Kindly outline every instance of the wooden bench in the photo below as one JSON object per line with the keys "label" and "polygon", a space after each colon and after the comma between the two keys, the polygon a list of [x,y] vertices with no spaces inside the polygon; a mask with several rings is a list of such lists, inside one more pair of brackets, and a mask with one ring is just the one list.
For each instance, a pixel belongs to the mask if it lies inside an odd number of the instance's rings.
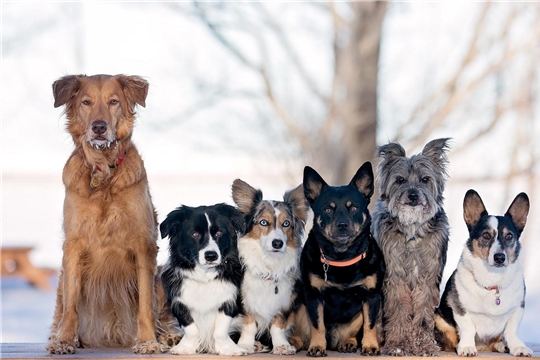
{"label": "wooden bench", "polygon": [[1,264],[1,276],[22,276],[34,286],[40,289],[47,290],[51,290],[51,285],[48,277],[56,272],[53,270],[36,268],[31,262],[29,258],[29,254],[34,248],[30,246],[19,246],[21,247],[2,246],[0,250]]}

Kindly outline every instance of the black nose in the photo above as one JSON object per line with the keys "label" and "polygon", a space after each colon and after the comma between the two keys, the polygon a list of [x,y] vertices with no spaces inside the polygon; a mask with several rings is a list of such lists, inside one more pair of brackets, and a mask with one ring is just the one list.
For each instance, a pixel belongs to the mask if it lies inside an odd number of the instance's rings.
{"label": "black nose", "polygon": [[348,229],[348,225],[347,222],[342,221],[337,223],[337,226],[339,230],[344,230]]}
{"label": "black nose", "polygon": [[92,130],[95,134],[100,135],[106,132],[107,130],[107,124],[105,121],[101,120],[97,120],[92,123]]}
{"label": "black nose", "polygon": [[212,262],[217,260],[218,258],[218,253],[215,251],[206,251],[204,254],[205,260],[209,262]]}
{"label": "black nose", "polygon": [[496,264],[503,264],[505,261],[506,257],[504,253],[496,253],[494,256],[494,260]]}
{"label": "black nose", "polygon": [[415,191],[417,190],[409,190],[408,194],[408,198],[410,201],[412,205],[417,204],[418,200],[419,197],[417,192]]}
{"label": "black nose", "polygon": [[282,240],[278,239],[274,239],[272,242],[272,247],[277,250],[282,248],[284,244]]}

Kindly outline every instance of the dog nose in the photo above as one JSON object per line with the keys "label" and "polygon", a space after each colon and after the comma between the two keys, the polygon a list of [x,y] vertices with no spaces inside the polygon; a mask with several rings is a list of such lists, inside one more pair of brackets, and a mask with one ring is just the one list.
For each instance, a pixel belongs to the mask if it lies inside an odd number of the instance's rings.
{"label": "dog nose", "polygon": [[278,239],[274,239],[272,242],[272,247],[277,250],[281,249],[282,248],[284,244],[282,240]]}
{"label": "dog nose", "polygon": [[418,193],[414,190],[409,190],[408,195],[408,199],[410,200],[411,204],[416,204],[418,201],[418,197],[419,199]]}
{"label": "dog nose", "polygon": [[338,229],[341,230],[346,230],[348,228],[348,224],[345,222],[338,222],[337,225]]}
{"label": "dog nose", "polygon": [[105,121],[101,120],[97,120],[92,123],[92,130],[95,134],[100,135],[101,135],[107,131],[107,124]]}
{"label": "dog nose", "polygon": [[215,251],[207,251],[204,253],[204,257],[206,261],[211,262],[216,261],[218,258],[219,257],[217,252]]}
{"label": "dog nose", "polygon": [[494,256],[494,260],[496,264],[503,264],[505,261],[506,257],[504,253],[496,253]]}

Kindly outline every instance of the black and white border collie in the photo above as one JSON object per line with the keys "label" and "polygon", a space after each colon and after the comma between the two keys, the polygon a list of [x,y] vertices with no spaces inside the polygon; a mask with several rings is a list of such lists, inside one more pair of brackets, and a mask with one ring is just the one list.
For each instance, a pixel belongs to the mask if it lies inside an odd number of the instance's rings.
{"label": "black and white border collie", "polygon": [[233,319],[238,315],[240,304],[240,283],[242,279],[242,268],[239,260],[237,243],[239,234],[243,233],[245,225],[243,216],[234,207],[224,204],[218,204],[211,206],[190,207],[183,206],[171,212],[160,226],[161,236],[170,238],[169,251],[169,258],[163,269],[161,276],[171,310],[184,330],[184,335],[180,342],[169,351],[176,355],[190,355],[203,352],[224,355],[244,355],[248,352],[233,342],[229,335]]}
{"label": "black and white border collie", "polygon": [[241,261],[244,267],[244,276],[241,288],[243,311],[243,326],[238,344],[252,353],[259,349],[255,340],[269,330],[272,343],[272,353],[280,355],[296,354],[296,348],[290,344],[287,338],[288,321],[297,293],[295,286],[300,277],[299,261],[302,245],[302,238],[309,208],[304,196],[302,185],[285,193],[283,201],[274,201],[264,200],[261,190],[255,189],[238,178],[232,184],[232,196],[240,212],[246,217],[246,233],[239,240],[239,250]]}
{"label": "black and white border collie", "polygon": [[464,200],[464,218],[470,234],[457,268],[448,281],[437,312],[436,327],[440,332],[443,348],[448,351],[456,350],[459,356],[476,356],[479,350],[488,350],[500,352],[508,352],[514,356],[532,356],[532,351],[518,337],[518,328],[524,312],[525,300],[525,286],[522,263],[520,236],[525,226],[529,209],[529,198],[524,192],[517,195],[504,216],[493,216],[488,214],[480,197],[476,191],[469,189]]}

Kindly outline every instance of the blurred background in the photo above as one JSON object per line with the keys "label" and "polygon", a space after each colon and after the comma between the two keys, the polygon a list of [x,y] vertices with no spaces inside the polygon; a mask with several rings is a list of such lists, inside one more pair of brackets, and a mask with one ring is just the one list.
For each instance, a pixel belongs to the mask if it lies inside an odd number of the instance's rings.
{"label": "blurred background", "polygon": [[[540,3],[490,2],[362,2],[318,3],[245,2],[137,3],[115,2],[2,2],[2,92],[1,101],[2,139],[2,248],[25,247],[34,266],[46,269],[49,288],[30,286],[21,276],[2,276],[2,342],[46,342],[53,311],[57,271],[61,263],[63,186],[61,179],[62,167],[73,149],[61,108],[54,109],[51,84],[66,74],[118,74],[141,75],[151,83],[146,108],[139,108],[134,140],[145,161],[154,202],[160,221],[177,206],[231,202],[230,185],[236,177],[262,189],[266,198],[280,199],[285,191],[301,183],[303,167],[308,164],[318,170],[329,184],[347,184],[364,161],[374,161],[376,146],[392,141],[400,142],[410,155],[420,151],[429,140],[440,137],[452,137],[445,206],[452,230],[444,283],[456,266],[468,234],[463,220],[462,203],[466,190],[476,188],[491,214],[503,215],[515,196],[524,190],[531,198],[531,211],[522,238],[527,291],[525,315],[519,331],[523,341],[540,342],[540,249],[538,245],[540,196],[538,192],[540,148]],[[159,263],[164,263],[168,243],[160,239]]]}

